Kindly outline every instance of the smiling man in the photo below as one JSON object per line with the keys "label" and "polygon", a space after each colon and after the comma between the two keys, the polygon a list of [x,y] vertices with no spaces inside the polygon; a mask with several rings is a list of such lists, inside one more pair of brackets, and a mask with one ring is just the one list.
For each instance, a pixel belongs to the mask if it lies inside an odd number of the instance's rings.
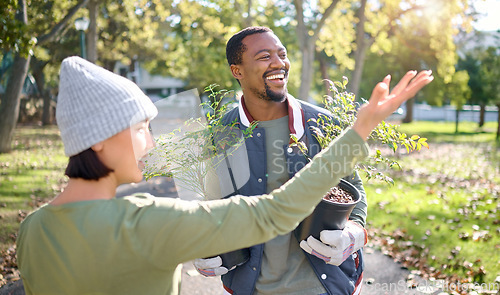
{"label": "smiling man", "polygon": [[[236,161],[247,161],[250,171],[250,178],[241,185],[232,181],[220,182],[221,191],[248,196],[267,193],[279,187],[287,181],[308,162],[297,148],[289,145],[291,134],[307,145],[311,157],[320,151],[319,144],[312,134],[311,127],[315,127],[314,120],[319,114],[328,115],[327,111],[294,98],[287,91],[288,74],[291,66],[286,49],[278,38],[268,27],[249,27],[235,34],[228,42],[226,48],[226,55],[232,74],[240,84],[243,92],[238,107],[228,113],[224,118],[227,123],[237,120],[243,130],[253,122],[258,122],[253,132],[253,136],[245,141],[248,157],[239,157]],[[343,233],[348,239],[350,247],[338,258],[311,255],[302,250],[293,232],[275,238],[265,243],[251,247],[249,261],[229,271],[221,265],[220,259],[200,259],[194,262],[197,269],[204,275],[221,275],[226,294],[253,294],[257,295],[272,294],[357,294],[360,290],[363,266],[361,248],[366,242],[366,232],[363,227],[366,220],[366,198],[361,179],[356,174],[345,178],[357,187],[361,194],[361,200],[350,216],[350,226],[343,231],[324,231]],[[228,167],[232,174],[230,179],[243,179],[242,170]],[[331,244],[324,247],[336,246]]]}
{"label": "smiling man", "polygon": [[[277,36],[270,32],[247,35],[242,41],[233,45],[237,48],[229,48],[230,44],[228,42],[227,56],[231,71],[234,77],[239,81],[244,93],[249,102],[257,103],[255,107],[259,108],[263,105],[258,103],[259,100],[270,102],[269,106],[273,106],[283,108],[283,103],[286,99],[287,90],[286,86],[290,64],[285,47],[281,43]],[[249,28],[248,32],[253,32]]]}

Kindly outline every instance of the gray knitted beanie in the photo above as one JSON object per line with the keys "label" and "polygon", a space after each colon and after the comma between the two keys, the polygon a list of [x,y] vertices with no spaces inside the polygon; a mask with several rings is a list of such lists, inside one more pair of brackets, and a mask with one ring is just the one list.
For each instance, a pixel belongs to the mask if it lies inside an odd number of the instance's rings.
{"label": "gray knitted beanie", "polygon": [[152,120],[158,113],[157,108],[135,83],[125,78],[87,61],[79,57],[74,56],[64,59],[61,66],[59,91],[56,110],[56,118],[61,134],[66,156],[73,156],[110,137],[134,125],[147,119]]}

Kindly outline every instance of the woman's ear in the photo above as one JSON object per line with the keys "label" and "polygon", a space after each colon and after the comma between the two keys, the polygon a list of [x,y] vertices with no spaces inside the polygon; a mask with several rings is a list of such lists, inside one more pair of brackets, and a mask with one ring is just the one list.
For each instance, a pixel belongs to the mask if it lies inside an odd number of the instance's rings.
{"label": "woman's ear", "polygon": [[94,152],[98,152],[102,150],[104,146],[104,143],[103,142],[99,142],[99,143],[92,145],[91,148]]}
{"label": "woman's ear", "polygon": [[243,78],[242,77],[241,71],[238,65],[232,64],[230,67],[230,69],[232,73],[233,77],[239,80]]}

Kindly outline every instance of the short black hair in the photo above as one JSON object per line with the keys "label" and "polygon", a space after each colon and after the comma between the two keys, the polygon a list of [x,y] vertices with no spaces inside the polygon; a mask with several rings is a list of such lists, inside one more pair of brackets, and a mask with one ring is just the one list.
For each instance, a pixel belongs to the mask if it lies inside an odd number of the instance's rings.
{"label": "short black hair", "polygon": [[114,171],[109,168],[100,160],[95,152],[90,148],[83,151],[76,155],[70,157],[69,162],[66,168],[65,173],[68,177],[73,178],[81,178],[87,180],[98,180],[103,177],[106,177],[110,173]]}
{"label": "short black hair", "polygon": [[254,26],[252,27],[248,27],[240,31],[232,36],[229,40],[226,45],[226,57],[229,65],[236,64],[241,64],[242,60],[242,53],[246,50],[246,46],[242,42],[244,38],[250,35],[262,33],[266,33],[268,32],[273,33],[273,31],[266,27],[258,27]]}

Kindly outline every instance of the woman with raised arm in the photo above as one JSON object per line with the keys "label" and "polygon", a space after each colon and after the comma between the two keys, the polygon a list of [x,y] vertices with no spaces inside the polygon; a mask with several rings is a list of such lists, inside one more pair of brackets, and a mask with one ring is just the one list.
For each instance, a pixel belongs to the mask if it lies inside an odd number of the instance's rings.
{"label": "woman with raised arm", "polygon": [[320,153],[292,179],[280,188],[267,195],[243,198],[236,196],[221,200],[196,202],[167,198],[157,198],[148,194],[137,194],[122,198],[115,198],[116,189],[120,184],[142,181],[141,161],[154,144],[148,129],[149,122],[157,115],[156,107],[133,82],[77,57],[68,57],[62,63],[56,116],[69,162],[65,173],[69,178],[66,188],[51,201],[30,214],[21,224],[17,242],[18,264],[27,294],[178,294],[180,290],[181,263],[197,258],[210,256],[260,243],[291,230],[311,212],[334,181],[352,172],[355,162],[367,156],[368,150],[365,141],[373,128],[400,105],[432,80],[431,71],[408,72],[393,90],[389,94],[389,76],[374,88],[369,104],[361,107],[356,124]]}

